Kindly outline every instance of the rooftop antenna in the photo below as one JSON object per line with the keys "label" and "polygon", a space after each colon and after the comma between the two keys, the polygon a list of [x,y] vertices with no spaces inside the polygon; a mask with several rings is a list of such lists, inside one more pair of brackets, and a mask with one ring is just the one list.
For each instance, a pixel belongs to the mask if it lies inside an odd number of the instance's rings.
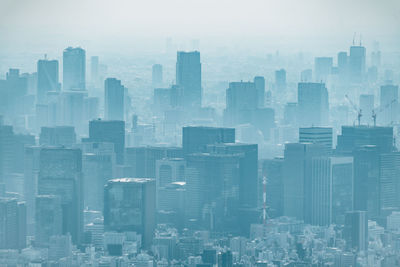
{"label": "rooftop antenna", "polygon": [[354,32],[353,39],[353,45],[354,47],[355,43],[356,32]]}

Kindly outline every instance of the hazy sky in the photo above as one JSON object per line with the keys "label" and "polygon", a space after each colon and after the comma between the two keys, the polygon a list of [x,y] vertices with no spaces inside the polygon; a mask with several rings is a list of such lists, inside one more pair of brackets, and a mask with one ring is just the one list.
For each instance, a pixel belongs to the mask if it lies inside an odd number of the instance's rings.
{"label": "hazy sky", "polygon": [[62,46],[66,44],[76,45],[84,43],[101,46],[119,46],[137,44],[144,40],[163,39],[169,36],[176,38],[201,39],[201,45],[217,43],[229,45],[232,40],[241,40],[255,46],[254,42],[274,44],[285,44],[290,43],[294,46],[308,46],[315,44],[339,43],[346,41],[350,44],[354,32],[361,33],[365,41],[379,40],[381,44],[391,48],[400,46],[400,0],[249,0],[245,1],[227,0],[115,0],[0,0],[0,47],[23,47],[27,45],[45,45],[58,44]]}

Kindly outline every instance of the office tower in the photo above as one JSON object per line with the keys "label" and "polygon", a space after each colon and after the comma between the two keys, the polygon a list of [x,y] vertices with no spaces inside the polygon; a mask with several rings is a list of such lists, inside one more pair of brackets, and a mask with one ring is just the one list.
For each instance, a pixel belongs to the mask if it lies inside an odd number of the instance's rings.
{"label": "office tower", "polygon": [[315,68],[315,81],[318,83],[326,83],[329,75],[332,73],[333,62],[333,58],[329,57],[316,57],[314,66]]}
{"label": "office tower", "polygon": [[284,206],[283,211],[285,216],[293,217],[300,220],[304,220],[306,223],[310,223],[311,219],[311,206],[312,202],[311,197],[311,184],[312,158],[314,157],[323,156],[324,152],[324,148],[319,145],[307,143],[290,143],[285,145],[283,169],[283,192]]}
{"label": "office tower", "polygon": [[365,47],[361,46],[351,46],[350,49],[350,53],[348,61],[349,75],[350,81],[354,83],[359,83],[363,82],[365,77],[366,57],[366,51]]}
{"label": "office tower", "polygon": [[329,124],[329,101],[327,88],[326,88],[324,83],[298,83],[298,117],[300,125],[304,127],[317,126],[323,126]]}
{"label": "office tower", "polygon": [[284,108],[284,117],[283,122],[284,124],[293,125],[297,125],[298,118],[297,112],[298,108],[298,104],[293,102],[290,102],[286,104]]}
{"label": "office tower", "polygon": [[359,210],[366,211],[368,215],[368,218],[375,219],[379,218],[380,210],[380,160],[378,147],[374,145],[366,145],[357,149],[354,153],[354,209]]}
{"label": "office tower", "polygon": [[120,232],[129,231],[133,231],[142,235],[142,243],[145,248],[149,248],[152,241],[155,225],[156,203],[156,193],[155,182],[153,179],[143,178],[121,178],[109,180],[104,189],[104,226],[106,231],[116,231]]}
{"label": "office tower", "polygon": [[201,154],[193,154],[186,156],[187,163],[186,174],[186,216],[188,221],[197,222],[198,226],[202,226],[208,229],[212,229],[223,230],[229,232],[238,231],[238,213],[240,202],[240,169],[239,165],[240,159],[239,155],[207,153]]}
{"label": "office tower", "polygon": [[182,158],[165,158],[157,160],[156,161],[156,184],[157,188],[163,187],[173,182],[181,181],[185,181],[185,160]]}
{"label": "office tower", "polygon": [[275,89],[279,92],[286,90],[286,70],[282,69],[275,71]]}
{"label": "office tower", "polygon": [[15,173],[22,173],[24,169],[23,168],[24,145],[35,145],[35,139],[33,135],[15,134],[12,126],[6,125],[2,125],[0,121],[0,183],[7,183],[9,178],[10,174]]}
{"label": "office tower", "polygon": [[79,47],[75,48],[69,47],[64,50],[63,55],[63,89],[68,91],[69,90],[86,90],[86,80],[85,76],[86,68],[86,54],[85,50]]}
{"label": "office tower", "polygon": [[26,247],[26,208],[24,202],[17,202],[17,199],[13,198],[6,198],[0,197],[0,249],[22,249]]}
{"label": "office tower", "polygon": [[233,267],[233,256],[231,251],[227,250],[228,251],[225,251],[218,253],[218,267]]}
{"label": "office tower", "polygon": [[97,56],[92,56],[90,60],[91,68],[91,81],[94,86],[97,86],[99,83],[99,57]]}
{"label": "office tower", "polygon": [[84,91],[68,91],[66,92],[62,92],[61,96],[61,121],[62,125],[69,126],[73,126],[78,134],[82,134],[85,128],[84,125],[86,123],[83,116],[84,108],[84,99],[88,94]]}
{"label": "office tower", "polygon": [[311,201],[312,205],[311,210],[311,225],[329,226],[333,223],[343,225],[344,223],[344,214],[353,208],[353,157],[316,157],[312,159],[311,184]]}
{"label": "office tower", "polygon": [[41,247],[45,247],[49,246],[50,238],[53,236],[57,236],[62,235],[64,231],[63,227],[63,208],[61,198],[60,196],[52,195],[39,195],[36,197],[36,201],[35,205],[36,207],[35,220],[35,246]]}
{"label": "office tower", "polygon": [[39,139],[39,143],[40,145],[49,146],[57,146],[72,147],[76,142],[76,134],[73,126],[57,126],[55,127],[41,127],[41,130]]}
{"label": "office tower", "polygon": [[60,91],[59,76],[59,64],[57,60],[50,60],[45,59],[37,61],[37,103],[45,103],[47,91]]}
{"label": "office tower", "polygon": [[43,148],[40,153],[40,168],[38,182],[38,195],[54,195],[59,197],[61,201],[62,211],[62,233],[65,234],[70,233],[74,244],[80,244],[83,231],[83,212],[82,165],[82,154],[80,149],[56,148]]}
{"label": "office tower", "polygon": [[26,203],[27,211],[27,229],[28,235],[34,235],[35,213],[35,202],[36,202],[35,198],[37,194],[37,181],[38,175],[40,168],[40,147],[30,146],[26,146],[24,156],[23,155],[24,162],[23,166],[24,170],[24,199]]}
{"label": "office tower", "polygon": [[380,106],[382,111],[378,114],[377,113],[378,118],[378,122],[382,123],[384,125],[389,125],[395,123],[397,123],[398,119],[398,86],[390,85],[385,85],[380,87]]}
{"label": "office tower", "polygon": [[306,69],[301,72],[300,79],[301,82],[312,82],[312,69]]}
{"label": "office tower", "polygon": [[348,77],[348,61],[349,61],[348,57],[347,52],[339,52],[337,56],[337,62],[338,72],[340,79],[340,80],[345,81]]}
{"label": "office tower", "polygon": [[114,150],[114,145],[111,143],[98,143],[86,142],[81,144],[83,153],[82,158],[82,167],[84,178],[84,186],[85,190],[84,199],[84,204],[88,209],[102,212],[104,208],[103,204],[104,200],[104,186],[110,178],[115,177],[115,166],[116,156]]}
{"label": "office tower", "polygon": [[183,88],[183,103],[184,107],[189,108],[201,108],[202,93],[201,74],[200,52],[196,51],[192,52],[183,52],[179,51],[181,52],[177,52],[176,75],[176,84]]}
{"label": "office tower", "polygon": [[19,69],[9,69],[6,75],[6,80],[0,80],[0,112],[5,118],[14,119],[18,115],[23,115],[25,108],[23,105],[24,103],[23,99],[26,95],[28,90],[28,82],[27,78],[20,75]]}
{"label": "office tower", "polygon": [[369,124],[373,123],[372,114],[374,113],[372,113],[374,109],[374,95],[370,94],[361,94],[359,98],[359,107],[362,111],[363,116],[361,118],[361,122],[365,124]]}
{"label": "office tower", "polygon": [[99,98],[97,97],[85,97],[84,100],[84,120],[87,121],[93,120],[99,118]]}
{"label": "office tower", "polygon": [[392,210],[397,209],[400,205],[400,198],[399,194],[400,184],[397,177],[400,177],[400,152],[392,152],[390,153],[386,153],[380,154],[379,161],[379,165],[380,169],[379,178],[380,215],[381,218],[386,217],[386,214]]}
{"label": "office tower", "polygon": [[320,145],[326,149],[326,154],[330,154],[332,151],[332,140],[333,142],[332,131],[333,129],[330,127],[309,127],[307,128],[299,128],[299,142],[302,143],[312,143]]}
{"label": "office tower", "polygon": [[227,125],[235,125],[243,123],[247,123],[252,122],[252,118],[255,110],[257,109],[259,101],[258,100],[258,93],[256,88],[256,84],[252,82],[229,82],[229,87],[226,91],[226,108],[224,112],[224,123]]}
{"label": "office tower", "polygon": [[344,238],[346,241],[346,245],[349,250],[366,251],[368,248],[368,219],[366,211],[359,211],[351,211],[346,213],[345,218]]}
{"label": "office tower", "polygon": [[125,86],[121,85],[121,81],[114,78],[107,78],[105,81],[105,106],[104,104],[105,110],[105,120],[117,120],[124,121],[124,96]]}
{"label": "office tower", "polygon": [[97,120],[93,120],[89,122],[89,138],[84,141],[93,142],[109,142],[114,144],[114,148],[116,155],[116,164],[124,164],[125,135],[125,121],[119,121],[115,120],[111,121]]}
{"label": "office tower", "polygon": [[161,64],[154,64],[152,67],[152,83],[153,87],[158,87],[162,86],[163,82],[163,69]]}
{"label": "office tower", "polygon": [[257,94],[257,106],[258,108],[262,108],[264,107],[265,95],[265,80],[263,76],[257,76],[254,78],[254,82]]}
{"label": "office tower", "polygon": [[148,147],[130,147],[126,148],[126,155],[125,164],[131,169],[129,174],[138,178],[157,178],[156,169],[156,164],[157,160],[166,159],[183,158],[182,148],[178,147],[146,146]]}
{"label": "office tower", "polygon": [[259,205],[261,206],[260,200],[263,200],[262,196],[264,188],[263,180],[264,176],[267,180],[266,189],[266,202],[268,209],[268,218],[274,218],[283,216],[283,168],[284,158],[275,158],[273,159],[263,160],[261,164],[262,172],[262,178],[261,176],[258,183],[259,185],[258,193],[259,197]]}
{"label": "office tower", "polygon": [[336,152],[343,154],[350,154],[359,147],[367,145],[375,145],[379,149],[381,153],[385,153],[393,151],[394,147],[393,131],[393,127],[378,127],[356,126],[342,126],[341,134],[337,138],[337,143]]}
{"label": "office tower", "polygon": [[183,127],[182,132],[182,146],[184,155],[194,153],[205,152],[208,145],[212,144],[225,143],[235,143],[235,128],[227,128],[205,127],[193,127],[189,126],[187,127]]}

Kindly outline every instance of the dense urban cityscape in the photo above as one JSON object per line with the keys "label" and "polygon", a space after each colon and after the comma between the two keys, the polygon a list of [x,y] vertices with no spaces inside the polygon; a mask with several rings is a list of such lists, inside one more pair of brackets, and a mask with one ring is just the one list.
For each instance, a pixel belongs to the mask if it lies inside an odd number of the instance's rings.
{"label": "dense urban cityscape", "polygon": [[0,52],[0,266],[55,267],[59,266],[218,267],[333,267],[400,266],[400,106],[399,102],[400,50],[386,51],[377,36],[368,36],[364,42],[362,33],[355,33],[331,52],[281,52],[279,48],[246,54],[227,47],[206,48],[204,53],[199,39],[178,40],[170,37],[165,39],[162,51],[138,56],[102,54],[80,45],[64,44],[64,50],[53,49],[48,53],[43,49]]}

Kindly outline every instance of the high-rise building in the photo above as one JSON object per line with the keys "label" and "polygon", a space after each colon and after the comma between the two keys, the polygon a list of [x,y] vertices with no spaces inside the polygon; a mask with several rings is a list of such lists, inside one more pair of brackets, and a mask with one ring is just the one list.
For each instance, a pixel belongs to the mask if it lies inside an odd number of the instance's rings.
{"label": "high-rise building", "polygon": [[357,149],[354,153],[354,209],[359,210],[366,211],[368,215],[368,218],[377,219],[380,214],[380,159],[378,146],[373,145],[366,145]]}
{"label": "high-rise building", "polygon": [[182,144],[184,156],[185,155],[193,153],[205,152],[208,145],[222,143],[235,143],[235,128],[227,128],[205,127],[192,127],[183,127],[182,132]]}
{"label": "high-rise building", "polygon": [[196,51],[192,52],[177,52],[176,75],[176,84],[183,88],[183,103],[184,107],[191,108],[200,108],[201,106],[202,95],[201,72],[200,52]]}
{"label": "high-rise building", "polygon": [[257,106],[258,108],[262,108],[264,107],[265,95],[265,78],[262,76],[257,76],[254,78],[254,82],[257,94]]}
{"label": "high-rise building", "polygon": [[349,73],[349,77],[351,82],[356,83],[362,83],[365,77],[366,59],[366,51],[365,47],[361,46],[351,46],[350,49],[350,53],[348,61]]}
{"label": "high-rise building", "polygon": [[85,79],[86,71],[86,54],[85,50],[79,47],[75,48],[69,47],[64,50],[63,55],[63,90],[86,90],[86,77]]}
{"label": "high-rise building", "polygon": [[38,195],[54,195],[59,197],[61,201],[62,211],[62,234],[71,234],[74,244],[80,244],[83,232],[83,209],[82,166],[82,154],[80,149],[56,148],[42,148],[40,152],[40,168],[38,182]]}
{"label": "high-rise building", "polygon": [[307,223],[311,223],[311,206],[312,202],[311,197],[311,185],[312,157],[324,156],[324,148],[317,144],[305,143],[290,143],[285,145],[283,169],[283,192],[284,206],[283,211],[285,216],[293,217],[298,219],[303,220]]}
{"label": "high-rise building", "polygon": [[93,120],[89,122],[89,138],[82,141],[95,142],[109,142],[114,144],[114,148],[116,155],[116,164],[124,164],[125,135],[125,122],[116,120],[107,121],[103,120]]}
{"label": "high-rise building", "polygon": [[329,101],[327,88],[326,88],[324,83],[298,83],[298,117],[300,126],[308,126],[306,127],[315,126],[323,126],[329,124]]}
{"label": "high-rise building", "polygon": [[343,154],[351,154],[355,150],[360,147],[366,145],[375,145],[379,149],[381,153],[385,153],[393,151],[394,147],[393,134],[393,127],[379,127],[357,126],[342,126],[341,134],[337,138],[337,143],[336,152]]}
{"label": "high-rise building", "polygon": [[162,86],[163,82],[163,69],[161,64],[154,64],[152,67],[152,83],[153,87],[158,87]]}
{"label": "high-rise building", "polygon": [[17,202],[17,199],[13,198],[6,198],[0,197],[0,249],[22,249],[26,247],[26,208],[25,203],[21,202]]}
{"label": "high-rise building", "polygon": [[98,142],[84,142],[82,145],[83,156],[82,154],[82,166],[83,174],[85,179],[83,184],[85,189],[84,200],[84,204],[88,209],[102,212],[104,208],[103,206],[104,200],[104,186],[110,178],[115,177],[115,166],[116,156],[114,150],[114,143]]}
{"label": "high-rise building", "polygon": [[60,196],[52,195],[38,195],[36,198],[35,229],[35,246],[44,247],[49,246],[50,236],[58,236],[63,234],[63,210]]}
{"label": "high-rise building", "polygon": [[286,90],[286,71],[285,69],[275,70],[275,86],[277,91],[280,92]]}
{"label": "high-rise building", "polygon": [[351,211],[346,213],[345,218],[344,238],[346,241],[346,245],[349,250],[366,251],[368,248],[368,219],[366,211]]}
{"label": "high-rise building", "polygon": [[229,87],[226,91],[226,108],[224,112],[224,120],[225,124],[230,125],[235,125],[243,123],[247,123],[251,122],[254,112],[257,108],[259,103],[258,98],[258,92],[255,83],[251,82],[244,82],[233,82],[229,83]]}
{"label": "high-rise building", "polygon": [[326,153],[329,154],[332,152],[332,144],[333,138],[332,133],[333,129],[330,127],[309,127],[307,128],[299,128],[299,142],[302,143],[312,143],[320,145],[326,148]]}
{"label": "high-rise building", "polygon": [[105,106],[104,104],[105,110],[105,120],[117,120],[124,121],[124,93],[125,89],[123,85],[121,85],[121,81],[114,78],[107,78],[105,81]]}
{"label": "high-rise building", "polygon": [[50,60],[44,59],[37,62],[37,103],[44,103],[46,98],[46,93],[49,91],[60,91],[59,76],[59,64],[57,60]]}
{"label": "high-rise building", "polygon": [[326,83],[329,75],[332,73],[333,62],[333,58],[331,57],[316,57],[315,60],[315,66],[314,64],[315,70],[315,81],[318,83]]}
{"label": "high-rise building", "polygon": [[397,123],[398,119],[398,106],[399,108],[398,101],[398,86],[392,85],[385,85],[380,87],[380,106],[382,110],[378,116],[378,122],[382,123],[384,125],[389,125],[395,123]]}
{"label": "high-rise building", "polygon": [[125,163],[130,169],[129,175],[139,178],[156,178],[157,165],[156,164],[157,160],[166,159],[171,159],[182,158],[183,156],[182,148],[178,147],[149,146],[144,147],[130,147],[126,148],[126,156]]}
{"label": "high-rise building", "polygon": [[71,148],[76,142],[76,134],[73,126],[57,126],[55,127],[41,127],[41,130],[39,139],[39,143],[40,145],[49,146],[60,146],[69,147]]}
{"label": "high-rise building", "polygon": [[154,232],[155,225],[156,205],[156,187],[154,179],[142,178],[120,178],[109,180],[104,189],[104,226],[106,231],[116,231],[121,232],[125,231],[136,232],[142,235],[142,243],[145,248],[149,248],[151,244]]}
{"label": "high-rise building", "polygon": [[300,77],[300,81],[303,82],[312,82],[312,69],[306,69],[302,71]]}
{"label": "high-rise building", "polygon": [[312,159],[311,186],[311,201],[312,205],[311,210],[311,224],[315,225],[328,226],[333,223],[341,225],[344,224],[344,219],[343,215],[347,212],[353,209],[353,157],[316,157]]}

